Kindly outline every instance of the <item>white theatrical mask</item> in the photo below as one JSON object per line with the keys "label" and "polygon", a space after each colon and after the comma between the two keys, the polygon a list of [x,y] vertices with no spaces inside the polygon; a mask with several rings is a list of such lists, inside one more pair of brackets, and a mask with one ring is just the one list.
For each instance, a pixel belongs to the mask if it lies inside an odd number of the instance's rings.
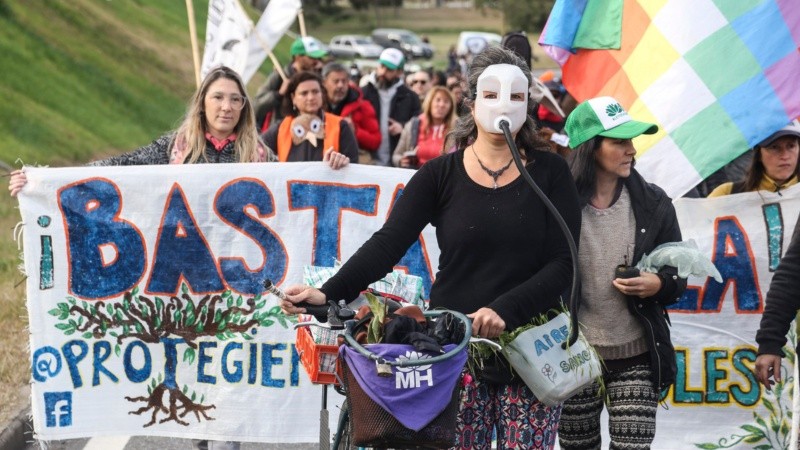
{"label": "white theatrical mask", "polygon": [[527,117],[527,109],[529,89],[527,79],[521,69],[517,66],[509,64],[495,64],[487,67],[478,78],[475,105],[475,118],[484,130],[494,133],[504,133],[499,125],[501,121],[508,121],[511,133],[517,132],[523,125]]}

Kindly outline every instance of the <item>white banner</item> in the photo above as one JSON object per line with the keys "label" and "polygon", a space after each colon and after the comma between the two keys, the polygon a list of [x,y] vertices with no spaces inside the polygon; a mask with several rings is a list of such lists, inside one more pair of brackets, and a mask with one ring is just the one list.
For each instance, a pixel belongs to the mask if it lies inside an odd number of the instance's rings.
{"label": "white banner", "polygon": [[[302,6],[301,0],[271,0],[256,25],[249,41],[249,54],[247,60],[247,65],[242,74],[243,82],[248,83],[269,53],[295,20]],[[289,63],[288,59],[284,64]]]}
{"label": "white banner", "polygon": [[[335,259],[346,260],[382,223],[412,171],[355,165],[334,172],[321,163],[288,163],[45,169],[27,168],[29,182],[19,199],[25,225],[25,258],[31,336],[33,420],[39,439],[57,439],[109,435],[151,435],[265,442],[317,442],[320,390],[311,384],[298,360],[291,323],[276,310],[274,297],[258,297],[262,278],[269,278],[279,285],[301,282],[303,265],[331,266]],[[675,202],[684,239],[693,239],[716,265],[725,280],[690,279],[688,292],[670,310],[678,364],[677,382],[663,400],[668,409],[659,409],[655,448],[785,448],[789,439],[791,398],[786,383],[767,394],[754,378],[755,336],[772,272],[789,241],[800,207],[800,185],[777,194],[754,193],[711,199],[680,199]],[[421,277],[429,288],[438,256],[433,230],[428,229],[397,266]],[[793,382],[791,364],[784,364],[784,381]]]}
{"label": "white banner", "polygon": [[[794,379],[792,364],[784,358],[783,383],[768,393],[759,385],[753,373],[756,351],[755,338],[772,274],[789,242],[800,210],[800,185],[777,194],[764,192],[742,194],[711,199],[679,199],[674,202],[684,239],[694,239],[722,274],[723,282],[718,283],[712,279],[690,279],[687,291],[677,304],[671,306],[672,338],[677,354],[677,381],[665,399],[668,408],[658,412],[655,448],[667,449],[682,448],[718,449],[723,448],[787,448],[789,442],[791,401],[789,389]],[[785,349],[793,355],[793,345]]]}
{"label": "white banner", "polygon": [[200,77],[204,78],[212,68],[221,65],[227,66],[241,75],[246,67],[249,51],[250,36],[254,25],[241,6],[238,0],[211,0],[209,4],[205,46]]}
{"label": "white banner", "polygon": [[[32,363],[32,409],[37,438],[47,440],[106,435],[151,435],[265,442],[317,442],[321,390],[311,384],[299,361],[290,319],[280,314],[275,297],[259,297],[263,278],[270,278],[275,284],[302,283],[304,265],[332,266],[335,259],[347,259],[381,224],[412,171],[355,165],[334,172],[323,163],[239,164],[46,169],[27,168],[28,184],[19,199],[25,225],[25,252]],[[421,275],[429,287],[431,261],[438,260],[438,249],[420,241],[397,267]],[[334,424],[336,408],[330,404]],[[436,243],[432,233],[425,241]]]}

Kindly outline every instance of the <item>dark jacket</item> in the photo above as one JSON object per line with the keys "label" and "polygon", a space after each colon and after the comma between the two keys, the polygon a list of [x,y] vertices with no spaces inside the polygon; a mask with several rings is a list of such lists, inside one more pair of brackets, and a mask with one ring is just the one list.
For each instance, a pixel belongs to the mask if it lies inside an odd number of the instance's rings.
{"label": "dark jacket", "polygon": [[364,98],[362,92],[358,87],[351,84],[345,97],[338,105],[331,105],[330,112],[343,117],[350,117],[353,123],[355,135],[359,148],[366,150],[370,152],[375,152],[379,147],[381,139],[381,134],[376,113],[371,103]]}
{"label": "dark jacket", "polygon": [[766,296],[765,305],[756,339],[758,346],[758,354],[770,354],[785,357],[782,347],[786,344],[786,336],[791,323],[800,307],[800,227],[796,225],[792,239],[786,252],[775,271]]}
{"label": "dark jacket", "polygon": [[[676,374],[676,360],[674,348],[670,339],[669,319],[665,306],[677,302],[685,290],[687,284],[685,279],[678,277],[676,268],[665,266],[657,274],[661,279],[663,287],[651,298],[641,298],[634,296],[627,296],[629,310],[643,326],[648,345],[654,384],[658,390],[662,391],[674,383]],[[680,242],[682,238],[675,210],[672,201],[662,189],[655,185],[647,182],[637,171],[632,170],[631,175],[623,181],[630,195],[636,227],[633,261],[638,262],[645,254],[650,252],[659,245],[670,242]]]}
{"label": "dark jacket", "polygon": [[[400,123],[404,126],[412,118],[422,113],[418,95],[406,86],[401,83],[397,88],[397,90],[391,101],[389,116]],[[380,100],[380,95],[377,87],[372,81],[362,88],[364,98],[372,104],[379,122],[381,117]],[[400,138],[400,134],[394,136],[390,136],[390,141],[389,154],[390,158]]]}
{"label": "dark jacket", "polygon": [[[283,96],[278,92],[283,83],[283,79],[278,72],[274,70],[269,76],[266,81],[259,89],[253,101],[256,123],[256,127],[261,131],[266,130],[271,124],[279,122],[284,116],[281,111],[281,107]],[[289,78],[297,72],[291,63],[284,68],[285,75]]]}
{"label": "dark jacket", "polygon": [[[141,165],[158,165],[170,163],[170,154],[174,139],[175,133],[171,132],[158,138],[148,145],[139,148],[130,152],[89,163],[92,166],[118,166]],[[235,151],[235,142],[228,142],[220,151],[216,150],[211,142],[206,141],[205,158],[201,158],[196,161],[199,163],[236,163],[240,162]],[[274,156],[268,152],[267,160],[271,161],[275,160]]]}

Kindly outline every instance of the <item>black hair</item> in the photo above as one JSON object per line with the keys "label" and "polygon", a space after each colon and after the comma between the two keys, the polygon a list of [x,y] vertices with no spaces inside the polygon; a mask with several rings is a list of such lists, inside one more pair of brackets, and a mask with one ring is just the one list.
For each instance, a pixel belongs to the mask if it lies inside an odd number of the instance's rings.
{"label": "black hair", "polygon": [[435,85],[445,86],[445,88],[447,84],[446,82],[447,76],[445,72],[441,70],[436,70],[432,75],[432,80],[437,84]]}
{"label": "black hair", "polygon": [[[596,154],[602,143],[605,138],[598,135],[578,145],[571,153],[568,159],[568,164],[577,188],[580,204],[584,205],[588,203],[594,195],[596,190],[597,170]],[[632,167],[635,167],[635,157],[632,163]]]}
{"label": "black hair", "polygon": [[[488,66],[496,64],[508,64],[517,66],[522,70],[529,87],[531,83],[531,72],[524,70],[524,61],[513,52],[498,46],[489,46],[475,56],[471,62],[467,80],[468,87],[464,92],[463,105],[471,110],[474,106],[475,95],[479,77]],[[533,161],[535,155],[534,151],[549,151],[549,145],[538,137],[535,123],[532,118],[534,102],[528,100],[526,120],[516,136],[515,142],[520,151],[524,153],[529,162]],[[457,148],[462,149],[467,147],[477,136],[477,127],[472,114],[464,113],[459,115],[456,125],[453,130],[448,134],[448,138],[453,138]]]}
{"label": "black hair", "polygon": [[[749,168],[744,178],[741,182],[740,180],[742,192],[757,191],[762,179],[766,173],[766,169],[763,163],[762,156],[762,151],[766,148],[759,144],[754,147],[753,157]],[[795,164],[794,176],[800,175],[800,160]],[[800,146],[800,138],[793,136],[792,137]],[[770,144],[776,140],[775,138]]]}

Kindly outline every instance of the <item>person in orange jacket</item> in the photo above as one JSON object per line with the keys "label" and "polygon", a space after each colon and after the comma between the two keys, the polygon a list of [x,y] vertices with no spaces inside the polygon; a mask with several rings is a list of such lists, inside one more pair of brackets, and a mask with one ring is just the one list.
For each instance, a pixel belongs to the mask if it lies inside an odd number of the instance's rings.
{"label": "person in orange jacket", "polygon": [[325,161],[334,169],[339,169],[352,162],[358,163],[358,149],[355,135],[347,122],[338,116],[325,112],[326,96],[322,78],[314,72],[303,71],[296,74],[290,78],[282,106],[285,117],[280,121],[272,124],[262,137],[267,147],[277,154],[279,162]]}

